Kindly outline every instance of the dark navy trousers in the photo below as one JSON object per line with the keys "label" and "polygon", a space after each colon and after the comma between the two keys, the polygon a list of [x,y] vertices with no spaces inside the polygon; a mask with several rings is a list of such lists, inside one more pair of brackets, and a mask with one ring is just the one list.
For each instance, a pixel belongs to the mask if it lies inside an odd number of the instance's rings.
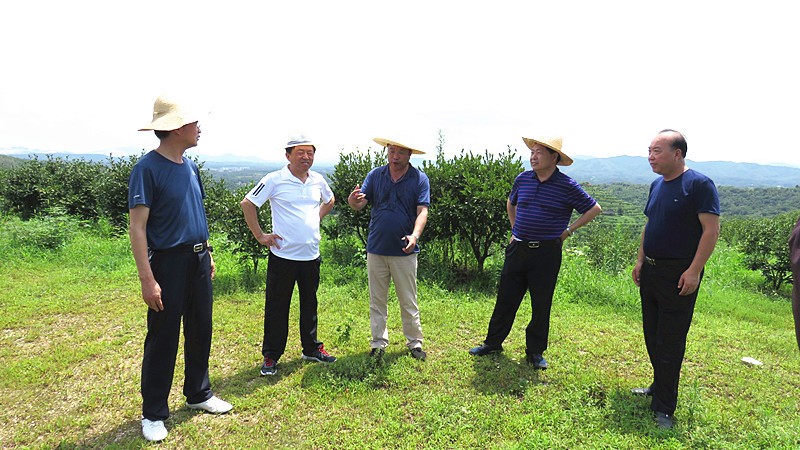
{"label": "dark navy trousers", "polygon": [[506,247],[504,264],[500,278],[496,303],[489,325],[485,345],[499,347],[511,331],[514,320],[526,292],[530,293],[532,308],[532,317],[526,329],[526,355],[542,354],[546,350],[548,342],[550,313],[553,297],[562,260],[562,246],[559,240],[541,242],[539,248],[531,248],[533,244],[515,240]]}
{"label": "dark navy trousers", "polygon": [[142,367],[141,390],[143,401],[143,417],[152,420],[164,420],[169,417],[168,396],[172,385],[181,327],[183,320],[185,376],[183,392],[188,403],[201,403],[212,396],[208,372],[208,363],[210,352],[212,332],[212,309],[213,299],[209,252],[205,250],[201,252],[153,252],[150,261],[152,271],[162,290],[163,311],[157,312],[148,308],[147,321],[147,335],[145,341]]}
{"label": "dark navy trousers", "polygon": [[686,341],[691,322],[699,288],[692,294],[687,296],[679,296],[677,287],[681,274],[691,265],[691,260],[656,260],[655,265],[645,262],[640,273],[640,293],[642,308],[643,329],[646,347],[653,370],[653,380],[651,386],[652,397],[651,410],[673,415],[677,405],[680,372],[686,348]]}
{"label": "dark navy trousers", "polygon": [[317,339],[317,291],[319,286],[321,258],[307,261],[296,261],[279,257],[269,252],[266,278],[264,331],[262,347],[262,355],[277,361],[285,351],[288,334],[290,304],[295,284],[298,284],[300,317],[299,322],[302,350],[304,354],[310,355],[323,343]]}

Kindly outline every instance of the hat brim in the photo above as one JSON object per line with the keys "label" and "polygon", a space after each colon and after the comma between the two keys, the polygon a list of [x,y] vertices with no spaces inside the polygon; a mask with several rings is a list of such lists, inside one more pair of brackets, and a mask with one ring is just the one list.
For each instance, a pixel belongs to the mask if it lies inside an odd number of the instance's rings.
{"label": "hat brim", "polygon": [[186,125],[199,121],[199,118],[197,114],[187,114],[183,116],[173,115],[167,115],[156,120],[138,130],[139,131],[172,131],[180,128]]}
{"label": "hat brim", "polygon": [[426,152],[408,146],[403,144],[401,144],[395,141],[383,138],[373,138],[373,141],[380,145],[384,147],[391,145],[407,149],[413,154],[425,154]]}
{"label": "hat brim", "polygon": [[541,145],[557,153],[561,156],[561,160],[556,164],[562,166],[569,166],[575,161],[571,158],[559,148],[557,148],[548,143],[540,141],[536,139],[523,137],[522,138],[526,145],[531,151],[533,146],[537,144]]}

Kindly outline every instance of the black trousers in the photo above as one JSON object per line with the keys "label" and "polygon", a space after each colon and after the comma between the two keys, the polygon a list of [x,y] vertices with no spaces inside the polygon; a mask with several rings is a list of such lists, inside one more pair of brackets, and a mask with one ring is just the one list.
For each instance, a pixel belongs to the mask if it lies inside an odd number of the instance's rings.
{"label": "black trousers", "polygon": [[654,266],[645,262],[640,273],[640,293],[642,308],[643,329],[647,351],[653,368],[652,395],[651,410],[673,415],[677,405],[679,378],[686,347],[686,341],[691,322],[699,288],[692,294],[687,296],[679,296],[677,285],[681,275],[691,265],[691,260],[657,260]]}
{"label": "black trousers", "polygon": [[270,253],[268,257],[268,263],[266,279],[264,333],[262,348],[262,355],[276,361],[281,357],[285,350],[288,334],[288,327],[290,304],[295,282],[297,285],[299,293],[300,318],[299,322],[301,343],[304,354],[311,354],[323,343],[317,339],[317,291],[319,284],[321,258],[308,261],[297,261],[285,259]]}
{"label": "black trousers", "polygon": [[526,329],[526,355],[541,354],[547,349],[551,306],[562,259],[562,246],[560,241],[543,241],[540,247],[531,249],[528,243],[515,240],[506,247],[504,264],[500,278],[496,303],[489,325],[485,345],[500,346],[510,332],[517,312],[526,293],[530,293],[532,308],[532,317]]}
{"label": "black trousers", "polygon": [[172,384],[180,335],[181,321],[183,320],[185,376],[183,392],[188,403],[201,403],[212,396],[208,372],[208,365],[212,333],[212,311],[213,297],[210,273],[210,257],[207,251],[199,253],[188,252],[176,253],[157,252],[152,254],[150,262],[153,273],[162,290],[161,294],[164,310],[157,312],[148,308],[147,321],[147,335],[145,340],[142,367],[141,390],[143,401],[142,417],[152,420],[164,420],[169,417],[168,397]]}

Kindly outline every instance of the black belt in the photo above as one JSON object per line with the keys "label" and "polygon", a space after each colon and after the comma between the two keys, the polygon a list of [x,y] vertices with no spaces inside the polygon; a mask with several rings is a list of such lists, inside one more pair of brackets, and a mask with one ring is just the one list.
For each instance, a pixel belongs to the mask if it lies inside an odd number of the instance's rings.
{"label": "black belt", "polygon": [[550,247],[562,244],[560,239],[550,240],[538,240],[530,241],[516,240],[515,238],[515,242],[526,247],[530,249],[534,249],[546,247]]}
{"label": "black belt", "polygon": [[153,251],[157,253],[200,253],[208,249],[209,247],[206,242],[201,243],[193,244],[184,244],[176,246],[170,248],[154,250]]}
{"label": "black belt", "polygon": [[668,266],[666,265],[677,266],[682,265],[691,264],[692,259],[690,258],[660,259],[656,259],[646,256],[645,257],[645,261],[648,265],[655,266]]}

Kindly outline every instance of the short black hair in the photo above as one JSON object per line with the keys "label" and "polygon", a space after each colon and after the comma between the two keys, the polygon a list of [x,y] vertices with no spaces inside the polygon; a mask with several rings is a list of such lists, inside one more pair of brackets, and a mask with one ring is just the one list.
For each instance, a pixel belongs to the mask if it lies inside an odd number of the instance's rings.
{"label": "short black hair", "polygon": [[154,130],[154,133],[159,140],[161,140],[165,139],[169,135],[171,131],[158,130]]}
{"label": "short black hair", "polygon": [[[293,146],[291,147],[284,148],[287,154],[291,154],[292,150],[297,146]],[[315,155],[316,152],[316,150],[315,146],[312,145],[312,148]],[[297,144],[300,145],[308,145],[306,144]]]}
{"label": "short black hair", "polygon": [[686,157],[688,146],[685,136],[681,133],[675,130],[671,129],[665,129],[661,131],[660,130],[659,134],[664,133],[674,133],[675,135],[670,144],[673,151],[680,149],[684,158]]}

